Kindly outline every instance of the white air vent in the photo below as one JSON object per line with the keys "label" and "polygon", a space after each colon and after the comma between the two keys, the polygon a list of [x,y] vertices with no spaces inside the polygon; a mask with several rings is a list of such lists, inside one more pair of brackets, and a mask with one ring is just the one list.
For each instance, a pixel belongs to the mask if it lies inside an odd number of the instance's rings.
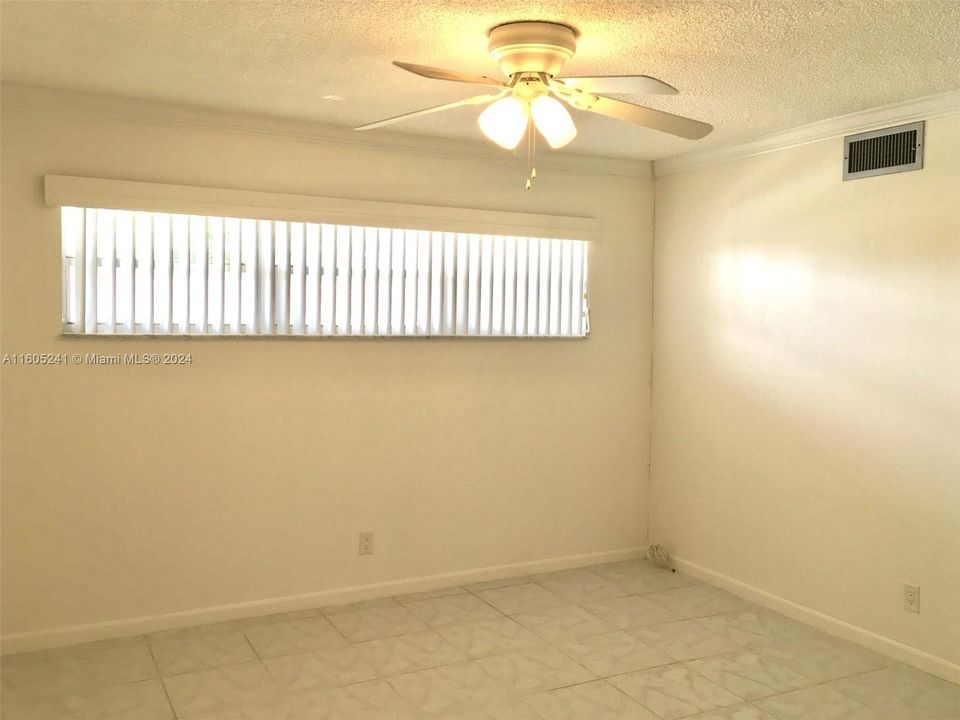
{"label": "white air vent", "polygon": [[924,122],[919,122],[847,136],[844,139],[844,161],[843,180],[847,180],[920,169],[922,168]]}

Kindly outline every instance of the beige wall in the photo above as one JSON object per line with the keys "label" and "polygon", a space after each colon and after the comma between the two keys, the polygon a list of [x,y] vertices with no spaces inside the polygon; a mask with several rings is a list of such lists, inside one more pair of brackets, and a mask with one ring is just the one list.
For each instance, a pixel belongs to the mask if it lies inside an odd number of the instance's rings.
{"label": "beige wall", "polygon": [[[928,121],[924,170],[841,183],[841,138],[657,178],[656,186],[655,321],[651,538],[668,542],[678,557],[943,659],[960,662],[960,253],[960,119],[957,115]],[[921,585],[921,614],[902,610],[904,583]]]}
{"label": "beige wall", "polygon": [[[5,635],[277,597],[408,577],[639,546],[645,538],[652,231],[652,183],[642,167],[633,175],[578,171],[543,168],[536,191],[523,193],[523,167],[468,155],[410,153],[218,128],[148,122],[90,111],[98,103],[75,96],[12,86],[2,96],[2,343],[4,352],[192,352],[194,364],[186,368],[82,367],[2,369],[2,630]],[[54,173],[453,206],[598,217],[605,237],[591,249],[592,334],[587,341],[186,341],[60,340],[59,212],[42,205],[42,176]],[[357,558],[357,532],[376,533],[376,555]]]}

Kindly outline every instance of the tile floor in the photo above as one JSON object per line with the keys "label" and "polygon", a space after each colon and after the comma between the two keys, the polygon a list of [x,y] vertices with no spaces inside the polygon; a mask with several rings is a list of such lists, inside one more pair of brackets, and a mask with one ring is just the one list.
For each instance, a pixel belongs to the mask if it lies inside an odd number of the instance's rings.
{"label": "tile floor", "polygon": [[661,570],[641,560],[504,580],[343,606],[216,624],[2,658],[2,718],[12,720],[410,720],[421,718],[508,720],[678,720],[960,720],[960,688],[680,575]]}

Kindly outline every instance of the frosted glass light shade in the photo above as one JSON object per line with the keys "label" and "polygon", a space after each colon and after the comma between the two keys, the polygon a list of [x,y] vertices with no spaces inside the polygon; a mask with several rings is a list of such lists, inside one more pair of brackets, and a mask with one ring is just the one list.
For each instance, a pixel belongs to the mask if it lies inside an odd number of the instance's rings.
{"label": "frosted glass light shade", "polygon": [[528,121],[528,114],[526,104],[515,98],[510,96],[496,101],[487,107],[479,116],[478,123],[482,132],[492,141],[504,148],[512,150],[518,145],[526,130]]}
{"label": "frosted glass light shade", "polygon": [[533,99],[531,110],[534,124],[552,148],[556,149],[564,146],[574,139],[577,133],[574,123],[569,113],[563,105],[555,98],[544,95]]}

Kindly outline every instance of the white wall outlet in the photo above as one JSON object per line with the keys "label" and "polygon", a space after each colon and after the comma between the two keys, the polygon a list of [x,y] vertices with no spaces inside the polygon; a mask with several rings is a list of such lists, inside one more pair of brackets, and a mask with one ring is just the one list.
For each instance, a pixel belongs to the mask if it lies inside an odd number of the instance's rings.
{"label": "white wall outlet", "polygon": [[904,585],[904,610],[918,614],[920,611],[920,586]]}
{"label": "white wall outlet", "polygon": [[371,532],[363,532],[359,534],[359,555],[372,555],[374,551],[374,534]]}

